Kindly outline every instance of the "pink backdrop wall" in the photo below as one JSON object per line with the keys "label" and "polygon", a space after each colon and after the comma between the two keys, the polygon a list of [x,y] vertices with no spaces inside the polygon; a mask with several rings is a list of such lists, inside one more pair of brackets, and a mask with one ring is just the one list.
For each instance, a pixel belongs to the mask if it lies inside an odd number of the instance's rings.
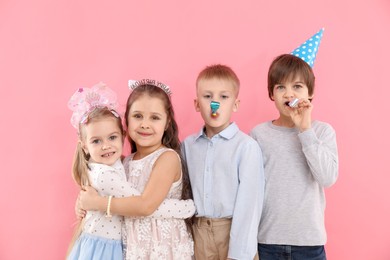
{"label": "pink backdrop wall", "polygon": [[227,63],[236,71],[242,81],[241,107],[234,119],[246,133],[259,122],[275,118],[276,112],[266,93],[266,74],[268,66],[275,56],[292,50],[322,27],[326,28],[314,68],[317,78],[314,117],[331,123],[337,131],[340,161],[340,177],[335,186],[327,190],[326,222],[328,233],[327,253],[329,259],[390,259],[390,222],[389,117],[390,3],[386,0],[358,1],[313,1],[309,0],[283,1],[194,1],[59,1],[39,0],[35,1],[1,0],[0,5],[0,36],[1,137],[0,226],[0,259],[63,259],[75,220],[73,208],[77,190],[70,176],[71,161],[76,142],[76,134],[69,122],[71,114],[65,104],[77,87],[84,86],[89,87],[99,81],[104,81],[119,93],[122,106],[128,94],[126,83],[128,79],[148,77],[159,79],[172,87],[174,94],[173,98],[182,137],[198,130],[201,124],[200,117],[193,109],[194,83],[197,73],[205,66],[212,63]]}

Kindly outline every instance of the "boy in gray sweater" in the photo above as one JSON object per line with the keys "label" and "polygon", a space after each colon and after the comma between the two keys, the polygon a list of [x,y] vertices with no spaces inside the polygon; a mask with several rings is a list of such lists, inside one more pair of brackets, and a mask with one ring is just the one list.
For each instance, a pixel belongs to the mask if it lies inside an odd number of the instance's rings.
{"label": "boy in gray sweater", "polygon": [[270,66],[268,76],[268,91],[270,99],[275,102],[275,106],[279,112],[279,117],[275,120],[263,123],[255,127],[250,134],[259,144],[263,153],[265,177],[266,181],[264,204],[258,234],[258,251],[261,260],[288,259],[326,259],[324,246],[326,242],[326,232],[324,222],[325,200],[324,188],[329,187],[335,183],[338,176],[338,156],[335,131],[329,124],[318,121],[312,121],[311,117],[313,106],[311,102],[313,96],[315,78],[312,69],[308,63],[302,59],[290,54],[285,54],[277,57]]}

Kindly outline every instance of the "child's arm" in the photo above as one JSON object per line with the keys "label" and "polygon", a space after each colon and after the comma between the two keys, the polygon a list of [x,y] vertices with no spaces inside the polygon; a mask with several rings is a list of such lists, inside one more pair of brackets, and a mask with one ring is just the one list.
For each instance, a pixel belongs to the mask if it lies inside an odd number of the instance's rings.
{"label": "child's arm", "polygon": [[305,155],[313,176],[320,185],[324,187],[329,187],[336,182],[338,175],[338,157],[336,139],[335,131],[333,129],[330,125],[325,124],[319,133],[316,133],[312,127],[311,112],[312,114],[313,107],[312,103],[306,99],[300,99],[297,109],[290,109],[290,115],[295,125],[300,131],[299,137],[302,144],[303,151]]}
{"label": "child's arm", "polygon": [[[97,195],[97,191],[93,188],[98,188],[99,190],[103,190],[102,194],[106,196],[112,195],[115,197],[121,197],[138,196],[142,194],[138,190],[131,186],[129,182],[125,181],[123,177],[117,172],[113,171],[107,171],[103,173],[105,174],[100,174],[95,183],[92,183],[93,187],[88,187],[89,190]],[[165,199],[161,204],[150,216],[157,218],[172,218],[185,219],[190,217],[194,215],[196,209],[193,200]],[[78,199],[76,202],[75,211],[78,218],[80,219],[84,217],[86,212],[82,209]]]}
{"label": "child's arm", "polygon": [[[162,154],[156,161],[148,182],[143,193],[139,196],[120,198],[113,198],[111,202],[111,213],[127,216],[147,216],[153,213],[166,197],[173,182],[180,178],[181,171],[180,160],[175,152],[167,151]],[[82,191],[80,197],[83,208],[87,210],[93,210],[106,211],[108,199],[105,197],[101,197],[91,189],[87,187],[85,192]]]}
{"label": "child's arm", "polygon": [[[187,200],[169,199],[165,199],[157,209],[148,217],[159,218],[167,218],[186,219],[191,217],[196,213],[196,208],[193,200],[189,199]],[[86,214],[86,210],[82,209],[79,198],[77,198],[75,206],[75,211],[76,217],[80,220],[84,218]],[[92,189],[91,193],[92,192],[96,192],[92,187],[88,187],[88,189]],[[136,192],[133,193],[136,194]]]}
{"label": "child's arm", "polygon": [[330,125],[323,123],[316,131],[312,128],[299,134],[299,138],[302,144],[302,148],[313,176],[320,185],[324,187],[329,187],[336,182],[338,175],[338,155],[336,138],[336,134],[334,130]]}
{"label": "child's arm", "polygon": [[[157,218],[174,218],[183,219],[191,217],[195,212],[195,206],[193,201],[191,200],[165,199],[161,204],[150,216]],[[131,184],[113,172],[110,174],[99,175],[98,183],[108,183],[104,187],[107,192],[103,195],[112,195],[115,197],[119,197],[140,196],[141,194],[138,190],[131,186]]]}
{"label": "child's arm", "polygon": [[239,186],[234,207],[230,236],[228,258],[237,259],[253,259],[257,251],[257,240],[258,228],[263,205],[265,178],[264,179],[263,158],[260,148],[257,143],[253,140],[253,142],[249,142],[241,152],[242,154],[238,169],[239,173]]}

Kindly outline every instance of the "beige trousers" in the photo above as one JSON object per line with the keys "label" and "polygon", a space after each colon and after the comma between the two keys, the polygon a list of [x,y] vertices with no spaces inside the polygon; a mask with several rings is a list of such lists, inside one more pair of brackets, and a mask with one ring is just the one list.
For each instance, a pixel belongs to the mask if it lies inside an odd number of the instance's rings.
{"label": "beige trousers", "polygon": [[[226,260],[228,253],[229,243],[231,224],[231,219],[227,218],[216,219],[210,218],[201,217],[195,219],[193,226],[195,260]],[[259,259],[257,253],[254,259],[257,260]]]}

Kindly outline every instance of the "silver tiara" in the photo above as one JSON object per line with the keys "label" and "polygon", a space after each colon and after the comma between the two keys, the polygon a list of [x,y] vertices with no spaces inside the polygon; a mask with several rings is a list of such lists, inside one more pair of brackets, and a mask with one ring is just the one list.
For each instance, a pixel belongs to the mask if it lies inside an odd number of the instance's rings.
{"label": "silver tiara", "polygon": [[156,80],[148,79],[143,79],[139,80],[129,80],[128,83],[128,87],[132,90],[133,90],[140,86],[145,85],[152,85],[157,87],[161,89],[170,97],[172,93],[169,87],[163,83],[160,82]]}

